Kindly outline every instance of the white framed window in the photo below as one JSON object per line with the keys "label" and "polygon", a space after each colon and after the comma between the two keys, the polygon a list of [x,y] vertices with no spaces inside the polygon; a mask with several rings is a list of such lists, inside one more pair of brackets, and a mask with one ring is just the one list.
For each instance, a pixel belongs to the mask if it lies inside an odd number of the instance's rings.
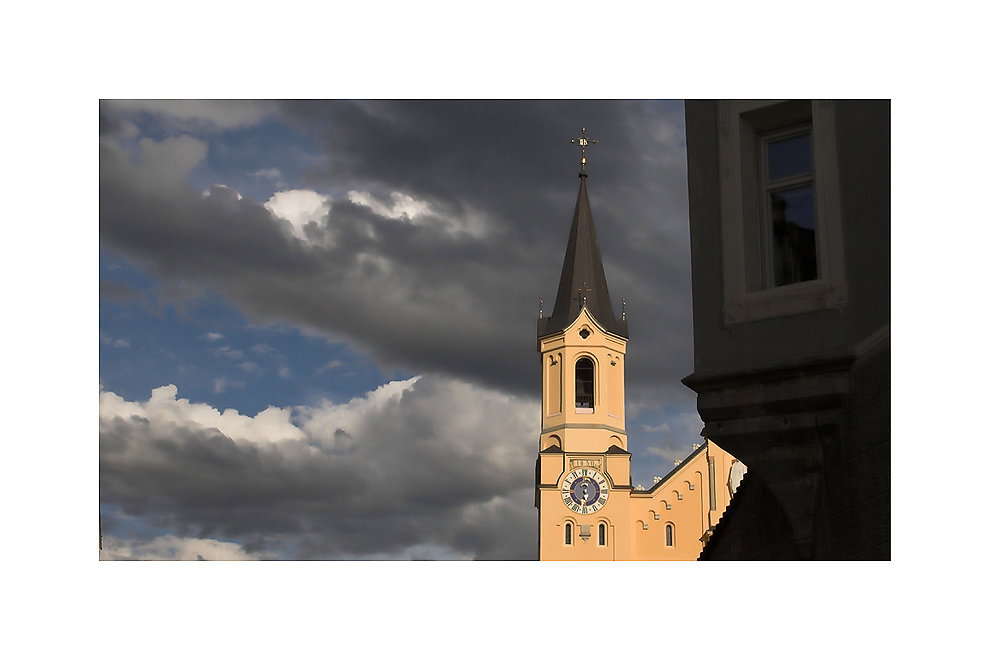
{"label": "white framed window", "polygon": [[845,281],[833,104],[827,101],[719,101],[718,112],[724,307],[724,318],[726,325],[844,306],[848,295]]}

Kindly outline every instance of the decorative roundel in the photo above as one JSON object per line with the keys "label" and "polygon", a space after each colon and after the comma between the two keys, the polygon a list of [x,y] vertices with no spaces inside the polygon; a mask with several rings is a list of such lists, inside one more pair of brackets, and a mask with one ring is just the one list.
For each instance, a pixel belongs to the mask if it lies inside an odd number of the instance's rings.
{"label": "decorative roundel", "polygon": [[583,514],[595,513],[605,505],[608,497],[608,483],[604,476],[594,469],[588,468],[579,468],[572,471],[564,478],[561,488],[562,497],[566,506],[576,513]]}

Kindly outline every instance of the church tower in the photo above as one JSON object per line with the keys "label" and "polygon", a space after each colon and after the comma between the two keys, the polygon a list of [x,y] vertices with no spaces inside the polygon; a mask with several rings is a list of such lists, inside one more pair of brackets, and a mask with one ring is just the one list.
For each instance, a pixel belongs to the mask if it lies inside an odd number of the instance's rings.
{"label": "church tower", "polygon": [[549,317],[538,320],[537,338],[542,364],[542,426],[536,470],[536,505],[539,510],[539,559],[606,560],[629,556],[630,455],[626,447],[624,378],[626,346],[628,335],[624,312],[621,319],[615,317],[604,272],[588,196],[584,149],[589,141],[581,137],[582,164],[578,194],[553,311]]}

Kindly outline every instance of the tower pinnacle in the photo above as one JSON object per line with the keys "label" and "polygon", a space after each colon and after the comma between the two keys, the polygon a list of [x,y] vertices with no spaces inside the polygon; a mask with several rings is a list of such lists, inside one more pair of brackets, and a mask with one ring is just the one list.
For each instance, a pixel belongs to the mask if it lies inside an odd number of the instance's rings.
{"label": "tower pinnacle", "polygon": [[[608,331],[627,339],[628,333],[626,319],[616,319],[611,303],[595,230],[586,186],[587,174],[583,170],[580,175],[580,186],[553,311],[550,316],[539,320],[538,338],[564,330],[576,319],[583,307]],[[589,142],[582,137],[582,153]]]}

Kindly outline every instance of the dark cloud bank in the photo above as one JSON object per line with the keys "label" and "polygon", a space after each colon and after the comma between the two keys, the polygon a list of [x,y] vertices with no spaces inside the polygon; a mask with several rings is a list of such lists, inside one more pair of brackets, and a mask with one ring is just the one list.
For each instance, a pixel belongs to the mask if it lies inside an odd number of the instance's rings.
{"label": "dark cloud bank", "polygon": [[[677,381],[691,371],[689,247],[680,105],[631,102],[405,102],[296,102],[283,105],[283,117],[313,134],[326,155],[326,167],[308,171],[305,183],[319,192],[361,190],[387,203],[394,191],[429,203],[436,218],[409,222],[384,218],[346,199],[336,198],[328,216],[308,228],[310,236],[333,241],[307,243],[291,236],[259,201],[235,198],[230,190],[204,197],[181,181],[172,181],[106,141],[100,145],[100,240],[162,277],[199,280],[224,294],[257,320],[281,320],[349,339],[384,362],[418,372],[440,372],[536,397],[535,325],[539,296],[552,305],[578,184],[579,150],[568,142],[585,124],[600,143],[589,149],[589,190],[614,303],[627,298],[632,337],[629,374],[630,396],[687,402],[691,396]],[[195,143],[174,147],[173,161],[195,163]],[[161,168],[177,170],[163,154]],[[480,232],[456,230],[480,223]]]}

